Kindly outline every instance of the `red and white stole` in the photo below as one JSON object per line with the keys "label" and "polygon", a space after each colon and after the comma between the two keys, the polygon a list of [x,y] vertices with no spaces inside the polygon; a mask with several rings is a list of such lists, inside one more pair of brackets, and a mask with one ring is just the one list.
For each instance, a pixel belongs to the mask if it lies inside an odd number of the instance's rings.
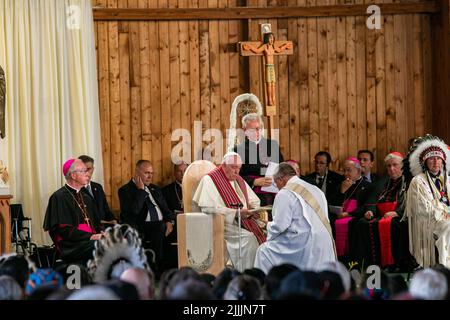
{"label": "red and white stole", "polygon": [[[220,167],[213,170],[208,174],[211,178],[217,189],[227,208],[236,208],[236,204],[242,204],[241,200],[227,178],[222,168]],[[266,241],[266,237],[254,218],[248,218],[246,219],[242,219],[241,222],[243,227],[254,234],[260,244]],[[246,187],[245,182],[242,177],[238,176],[236,181],[244,196],[248,205],[249,203],[248,196]]]}

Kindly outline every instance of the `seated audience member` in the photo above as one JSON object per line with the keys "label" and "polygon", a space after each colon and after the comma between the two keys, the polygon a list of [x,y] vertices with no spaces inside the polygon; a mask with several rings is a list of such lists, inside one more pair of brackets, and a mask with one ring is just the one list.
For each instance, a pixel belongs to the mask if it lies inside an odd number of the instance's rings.
{"label": "seated audience member", "polygon": [[118,192],[121,212],[120,215],[120,222],[131,226],[137,229],[143,240],[142,243],[144,247],[152,250],[155,254],[155,264],[152,268],[158,278],[163,269],[162,261],[163,257],[163,240],[173,231],[173,227],[175,223],[175,215],[168,207],[160,188],[152,183],[154,171],[152,164],[147,160],[139,160],[136,164],[134,177],[126,184],[120,188]]}
{"label": "seated audience member", "polygon": [[11,277],[6,275],[2,275],[1,277],[0,275],[0,301],[3,300],[21,300],[24,298],[24,294],[23,290],[17,282]]}
{"label": "seated audience member", "polygon": [[93,259],[89,261],[88,268],[90,275],[95,283],[103,283],[112,279],[119,279],[124,271],[130,268],[136,267],[151,272],[147,257],[141,243],[137,230],[127,225],[116,224],[112,227],[107,229],[101,239],[97,242],[96,247],[93,253]]}
{"label": "seated audience member", "polygon": [[185,162],[181,162],[173,165],[173,172],[175,180],[163,188],[162,187],[162,192],[168,206],[171,211],[178,212],[183,212],[183,205],[182,182],[184,174],[188,166]]}
{"label": "seated audience member", "polygon": [[448,291],[447,282],[445,277],[442,273],[428,268],[423,270],[418,271],[414,274],[410,283],[409,290],[410,295],[415,299],[432,300],[443,300],[446,298]]}
{"label": "seated audience member", "polygon": [[258,280],[252,276],[244,274],[236,277],[229,283],[226,291],[223,297],[224,300],[243,300],[241,301],[250,300],[262,300],[264,296],[263,294],[263,290]]}
{"label": "seated audience member", "polygon": [[321,299],[321,293],[322,283],[317,273],[310,271],[303,271],[299,270],[291,273],[285,277],[280,286],[279,291],[279,295],[277,296],[277,300],[317,300]]}
{"label": "seated audience member", "polygon": [[315,172],[314,172],[305,176],[311,181],[304,180],[308,182],[314,181],[313,185],[314,184],[325,193],[326,198],[329,205],[341,205],[332,202],[334,196],[338,193],[340,184],[344,180],[343,176],[329,169],[329,167],[332,161],[331,155],[325,151],[320,151],[315,155],[314,162]]}
{"label": "seated audience member", "polygon": [[212,289],[214,294],[217,299],[222,300],[229,283],[236,277],[241,274],[240,272],[234,269],[228,268],[226,268],[220,272],[217,276],[214,282],[213,287]]}
{"label": "seated audience member", "polygon": [[295,271],[299,270],[299,268],[291,264],[280,264],[270,269],[265,279],[265,287],[266,293],[269,299],[275,300],[279,293],[279,288],[281,283],[286,276]]}
{"label": "seated audience member", "polygon": [[418,263],[423,267],[429,267],[439,263],[450,269],[450,221],[449,217],[450,207],[450,180],[447,176],[447,172],[450,171],[450,152],[445,144],[440,138],[430,135],[415,139],[414,146],[409,150],[408,161],[412,179],[407,190],[405,214],[408,220],[409,229],[410,251]]}
{"label": "seated audience member", "polygon": [[371,171],[373,167],[374,161],[374,157],[373,153],[369,150],[359,150],[357,155],[357,159],[360,161],[362,170],[362,175],[365,180],[371,183],[374,183],[378,181],[381,177],[375,173],[372,173]]}
{"label": "seated audience member", "polygon": [[99,217],[103,227],[104,228],[112,224],[118,223],[114,216],[109,207],[102,185],[91,180],[94,172],[94,159],[91,157],[86,155],[82,155],[77,158],[82,160],[85,165],[87,170],[86,174],[88,181],[83,190],[86,194],[92,198],[96,205],[100,216]]}
{"label": "seated audience member", "polygon": [[83,288],[74,292],[68,296],[66,300],[120,300],[117,294],[111,289],[103,285],[92,285]]}
{"label": "seated audience member", "polygon": [[350,293],[352,289],[352,280],[351,275],[349,271],[343,263],[339,261],[330,261],[324,263],[320,271],[331,271],[337,273],[341,278],[343,286],[344,286],[345,294],[350,294]]}
{"label": "seated audience member", "polygon": [[447,289],[448,287],[447,293],[446,300],[450,300],[450,269],[449,269],[444,266],[440,264],[438,264],[433,267],[430,269],[437,271],[441,273],[445,276],[447,284]]}
{"label": "seated audience member", "polygon": [[176,283],[168,295],[168,300],[214,300],[215,298],[210,287],[202,281],[197,279],[190,278]]}
{"label": "seated audience member", "polygon": [[[162,188],[162,193],[170,210],[176,214],[184,212],[183,204],[182,183],[184,174],[188,166],[185,162],[181,162],[176,164],[175,164],[173,168],[175,181]],[[163,244],[164,248],[164,266],[163,268],[164,270],[178,267],[178,256],[176,242],[177,244],[177,224],[175,223],[173,230],[168,236],[164,238]]]}
{"label": "seated audience member", "polygon": [[62,276],[58,273],[52,269],[48,268],[46,269],[38,269],[29,276],[25,290],[26,295],[28,300],[44,300],[52,293],[62,288],[64,284]]}
{"label": "seated audience member", "polygon": [[336,216],[330,215],[330,220],[335,229],[336,248],[338,257],[344,258],[348,258],[349,251],[353,249],[348,247],[354,244],[352,237],[353,233],[348,229],[351,229],[353,223],[363,216],[364,205],[367,201],[368,195],[368,188],[370,183],[364,180],[361,175],[361,166],[359,160],[353,157],[345,159],[344,166],[344,172],[345,180],[341,182],[340,188],[333,198],[330,202],[335,203],[342,207],[342,212],[337,214]]}
{"label": "seated audience member", "polygon": [[68,159],[63,166],[63,173],[67,183],[61,188],[53,193],[49,200],[45,216],[43,227],[45,231],[48,231],[62,260],[69,263],[78,263],[85,265],[92,256],[92,252],[94,248],[94,241],[99,239],[101,235],[100,220],[97,206],[90,196],[81,191],[88,182],[87,169],[83,162],[79,159]]}
{"label": "seated audience member", "polygon": [[328,300],[335,300],[340,299],[341,296],[344,295],[345,291],[340,275],[332,271],[322,271],[317,273],[318,276],[322,283],[321,292],[321,299]]}
{"label": "seated audience member", "polygon": [[355,233],[354,237],[355,241],[354,252],[354,259],[360,263],[364,262],[367,265],[376,264],[382,267],[395,265],[400,266],[401,261],[406,261],[410,257],[408,249],[408,234],[406,222],[401,221],[405,207],[406,185],[405,180],[402,174],[402,163],[404,156],[397,152],[390,152],[385,159],[385,163],[388,174],[388,178],[380,179],[375,182],[370,195],[365,206],[365,210],[364,217],[357,222],[354,229]]}
{"label": "seated audience member", "polygon": [[120,275],[120,280],[133,284],[136,288],[138,292],[140,300],[153,300],[155,293],[155,281],[153,273],[151,271],[133,267],[126,270]]}
{"label": "seated audience member", "polygon": [[12,277],[21,287],[24,290],[28,279],[31,272],[33,272],[35,268],[34,264],[27,258],[23,255],[13,254],[6,254],[0,257],[0,276],[5,275]]}

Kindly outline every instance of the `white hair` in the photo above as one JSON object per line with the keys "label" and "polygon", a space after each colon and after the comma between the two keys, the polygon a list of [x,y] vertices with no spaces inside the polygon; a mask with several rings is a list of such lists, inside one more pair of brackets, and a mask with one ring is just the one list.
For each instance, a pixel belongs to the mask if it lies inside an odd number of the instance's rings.
{"label": "white hair", "polygon": [[110,289],[104,286],[100,285],[91,285],[76,291],[69,296],[66,300],[120,300],[120,298]]}
{"label": "white hair", "polygon": [[263,122],[260,116],[256,113],[248,113],[250,114],[246,114],[241,120],[243,129],[244,128],[246,128],[246,124],[249,122],[254,121],[258,121],[261,126],[263,126]]}
{"label": "white hair", "polygon": [[447,287],[447,282],[445,276],[441,273],[437,271],[430,269],[425,269],[415,273],[410,283],[409,292],[413,298],[428,300],[444,300],[446,296],[448,288]]}
{"label": "white hair", "polygon": [[385,164],[386,162],[392,159],[396,159],[397,160],[402,164],[402,162],[404,158],[397,154],[393,153],[389,153],[385,158],[384,160]]}
{"label": "white hair", "polygon": [[223,157],[222,164],[232,164],[236,162],[231,158],[235,157],[238,157],[241,162],[242,162],[242,160],[239,154],[235,152],[227,152]]}
{"label": "white hair", "polygon": [[346,292],[349,292],[351,288],[351,277],[350,273],[343,263],[342,263],[338,261],[329,261],[324,263],[323,263],[322,267],[319,271],[329,271],[337,273],[341,278],[343,285],[344,288]]}

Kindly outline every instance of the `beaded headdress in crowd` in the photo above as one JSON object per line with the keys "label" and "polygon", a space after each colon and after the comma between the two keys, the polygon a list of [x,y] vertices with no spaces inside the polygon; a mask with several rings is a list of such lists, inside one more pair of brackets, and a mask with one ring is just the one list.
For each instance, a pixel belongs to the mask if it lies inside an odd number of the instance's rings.
{"label": "beaded headdress in crowd", "polygon": [[[147,270],[151,270],[144,250],[141,243],[137,230],[126,224],[117,224],[112,227],[107,228],[104,235],[95,243],[95,248],[93,254],[93,259],[88,262],[88,269],[93,278],[94,282],[100,283],[108,280],[114,277],[115,270],[123,270],[132,267],[141,268]],[[116,276],[120,276],[118,273]]]}

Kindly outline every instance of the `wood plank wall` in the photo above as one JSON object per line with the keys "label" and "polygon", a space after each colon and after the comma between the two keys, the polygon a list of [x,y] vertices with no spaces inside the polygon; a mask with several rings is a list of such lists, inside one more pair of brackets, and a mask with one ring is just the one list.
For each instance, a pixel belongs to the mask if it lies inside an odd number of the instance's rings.
{"label": "wood plank wall", "polygon": [[[202,121],[202,129],[217,128],[224,132],[229,126],[229,114],[233,100],[239,93],[252,92],[261,97],[261,63],[258,57],[240,58],[234,47],[235,42],[259,38],[259,23],[270,22],[277,40],[292,40],[294,44],[294,56],[276,58],[278,115],[275,124],[280,130],[279,138],[284,157],[300,160],[302,174],[311,172],[313,155],[320,150],[328,150],[334,158],[332,168],[339,171],[345,157],[356,155],[357,149],[371,149],[376,155],[375,170],[382,171],[383,157],[391,150],[406,152],[409,138],[431,131],[431,109],[432,45],[430,14],[382,15],[382,27],[379,31],[366,28],[366,18],[361,16],[226,20],[132,21],[95,21],[104,164],[105,190],[113,210],[119,209],[117,189],[129,180],[134,171],[134,163],[142,157],[154,162],[156,184],[163,185],[172,180],[171,150],[178,142],[171,142],[172,129],[187,128],[194,136],[194,121]],[[108,8],[222,8],[246,5],[272,8],[278,6],[310,6],[336,4],[370,4],[370,0],[226,0],[93,0],[93,5]]]}

